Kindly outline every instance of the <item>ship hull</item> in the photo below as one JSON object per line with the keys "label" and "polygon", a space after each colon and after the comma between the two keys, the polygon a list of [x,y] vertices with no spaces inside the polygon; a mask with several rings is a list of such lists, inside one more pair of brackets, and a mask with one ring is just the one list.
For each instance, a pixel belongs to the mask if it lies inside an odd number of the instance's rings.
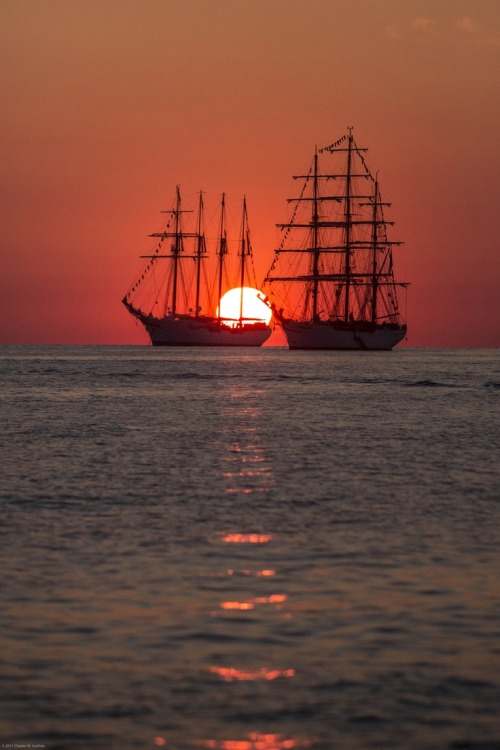
{"label": "ship hull", "polygon": [[141,320],[150,337],[153,346],[197,346],[204,347],[259,347],[268,339],[272,332],[271,328],[262,324],[248,324],[240,327],[232,328],[215,320],[196,318],[188,316],[157,318],[150,316],[141,316]]}
{"label": "ship hull", "polygon": [[290,320],[282,320],[281,322],[290,350],[352,350],[389,351],[406,337],[406,327],[393,325],[373,325],[360,323],[346,324],[339,324],[331,321],[307,322],[302,322]]}

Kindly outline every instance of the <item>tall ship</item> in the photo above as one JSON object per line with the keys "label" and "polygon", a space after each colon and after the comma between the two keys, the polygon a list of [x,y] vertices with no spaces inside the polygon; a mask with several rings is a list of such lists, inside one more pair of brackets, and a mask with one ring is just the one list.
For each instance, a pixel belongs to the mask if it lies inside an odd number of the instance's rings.
{"label": "tall ship", "polygon": [[365,160],[366,149],[357,146],[351,129],[333,144],[315,151],[309,173],[293,177],[303,185],[300,194],[288,200],[292,208],[290,222],[277,225],[281,232],[281,240],[263,287],[270,301],[275,317],[283,328],[290,349],[363,350],[390,350],[405,338],[407,330],[398,302],[398,288],[406,288],[407,283],[395,282],[392,247],[403,243],[389,239],[387,227],[394,223],[384,220],[384,209],[391,204],[382,201],[378,178],[370,172]]}
{"label": "tall ship", "polygon": [[[210,251],[204,229],[204,199],[200,191],[194,226],[186,228],[187,221],[185,215],[193,212],[182,208],[181,191],[177,186],[174,208],[168,214],[165,229],[150,235],[157,243],[152,252],[141,257],[147,260],[146,266],[122,300],[126,308],[145,327],[153,346],[217,346],[260,347],[273,332],[264,317],[245,317],[244,293],[250,284],[254,290],[256,285],[246,203],[244,198],[239,241],[231,242],[227,238],[225,194],[221,200],[218,233],[214,248]],[[239,289],[239,303],[230,316],[222,317],[220,301],[229,289]]]}

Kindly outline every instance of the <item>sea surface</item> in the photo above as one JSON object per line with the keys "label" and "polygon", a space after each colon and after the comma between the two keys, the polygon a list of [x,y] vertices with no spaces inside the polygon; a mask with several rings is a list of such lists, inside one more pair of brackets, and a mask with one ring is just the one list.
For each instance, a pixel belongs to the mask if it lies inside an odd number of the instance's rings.
{"label": "sea surface", "polygon": [[154,349],[150,347],[0,347],[1,475],[0,746],[56,749],[281,750],[493,750],[500,746],[500,351],[399,349],[391,353],[293,352],[280,348],[230,350]]}

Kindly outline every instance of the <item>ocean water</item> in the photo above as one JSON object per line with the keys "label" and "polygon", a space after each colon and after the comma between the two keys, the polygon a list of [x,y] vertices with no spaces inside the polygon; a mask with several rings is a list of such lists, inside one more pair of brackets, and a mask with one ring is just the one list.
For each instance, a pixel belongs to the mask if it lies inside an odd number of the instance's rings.
{"label": "ocean water", "polygon": [[391,353],[291,352],[285,349],[201,350],[130,347],[24,347],[0,346],[1,478],[0,744],[4,747],[44,747],[51,750],[147,748],[245,750],[363,750],[374,748],[416,750],[500,749],[500,352],[402,349]]}

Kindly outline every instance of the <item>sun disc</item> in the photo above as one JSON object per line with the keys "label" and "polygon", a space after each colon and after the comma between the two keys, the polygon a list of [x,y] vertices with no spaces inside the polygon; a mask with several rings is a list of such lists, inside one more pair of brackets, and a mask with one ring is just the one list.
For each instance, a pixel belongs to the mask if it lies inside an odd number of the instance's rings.
{"label": "sun disc", "polygon": [[272,312],[269,306],[264,300],[264,294],[257,289],[249,287],[238,287],[231,289],[221,297],[218,314],[229,325],[236,325],[239,320],[241,315],[245,323],[264,322],[269,325],[272,316]]}

